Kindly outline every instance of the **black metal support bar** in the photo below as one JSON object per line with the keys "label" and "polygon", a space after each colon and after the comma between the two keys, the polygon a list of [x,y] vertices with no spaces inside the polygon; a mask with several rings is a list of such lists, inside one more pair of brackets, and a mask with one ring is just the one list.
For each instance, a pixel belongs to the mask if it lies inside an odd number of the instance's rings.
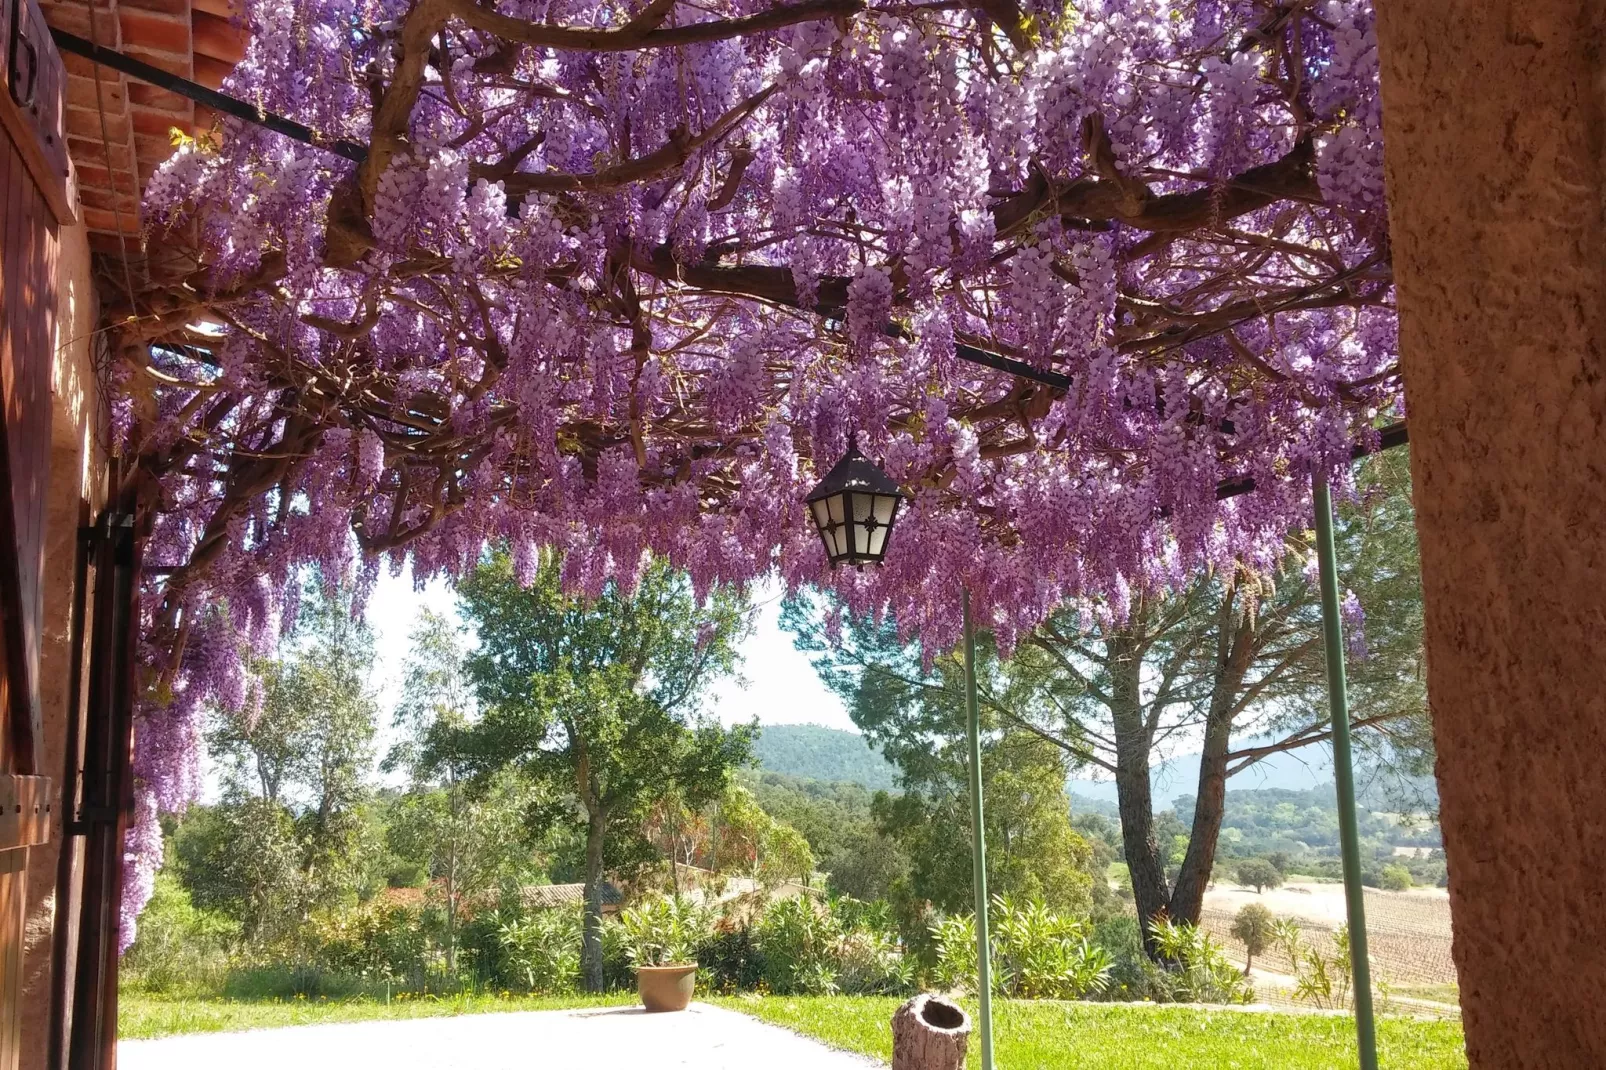
{"label": "black metal support bar", "polygon": [[114,1067],[117,1029],[117,974],[125,835],[133,807],[133,786],[130,768],[138,614],[137,604],[141,547],[130,498],[102,513],[89,546],[94,574],[87,669],[87,708],[78,805],[66,830],[83,841],[83,867],[71,1004],[66,1010],[68,1039],[65,1063],[67,1070],[110,1070]]}
{"label": "black metal support bar", "polygon": [[[1352,449],[1352,461],[1376,453],[1399,447],[1408,444],[1408,427],[1403,421],[1380,428],[1378,444],[1374,449],[1360,444]],[[1246,476],[1222,481],[1218,485],[1216,494],[1217,500],[1223,500],[1252,492],[1256,489],[1254,478]]]}
{"label": "black metal support bar", "polygon": [[58,48],[163,89],[173,92],[218,111],[267,128],[295,140],[327,150],[356,163],[362,163],[367,158],[367,146],[348,140],[320,138],[310,127],[273,113],[264,111],[246,102],[209,88],[60,29],[52,28],[52,36]]}
{"label": "black metal support bar", "polygon": [[1025,362],[983,350],[966,344],[956,343],[955,354],[959,359],[1054,388],[1068,390],[1073,382],[1071,377],[1062,373],[1040,370]]}
{"label": "black metal support bar", "polygon": [[66,728],[64,772],[59,806],[62,828],[58,859],[52,958],[52,996],[46,1066],[51,1070],[65,1070],[73,984],[71,976],[76,965],[80,890],[78,879],[79,847],[73,816],[79,807],[84,712],[83,689],[85,654],[85,628],[90,559],[94,554],[98,529],[87,524],[89,505],[84,501],[80,507],[80,525],[76,542],[73,594],[69,631],[71,647],[68,692],[70,704]]}

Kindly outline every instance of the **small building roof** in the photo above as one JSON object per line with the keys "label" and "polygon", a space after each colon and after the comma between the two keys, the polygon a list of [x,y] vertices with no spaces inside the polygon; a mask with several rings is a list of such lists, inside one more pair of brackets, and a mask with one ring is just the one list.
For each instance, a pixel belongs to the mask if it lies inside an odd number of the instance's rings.
{"label": "small building roof", "polygon": [[[584,885],[579,883],[532,886],[525,886],[519,890],[522,904],[529,909],[545,909],[559,907],[584,905]],[[601,903],[605,906],[618,906],[622,901],[622,894],[619,888],[605,881],[600,888]]]}

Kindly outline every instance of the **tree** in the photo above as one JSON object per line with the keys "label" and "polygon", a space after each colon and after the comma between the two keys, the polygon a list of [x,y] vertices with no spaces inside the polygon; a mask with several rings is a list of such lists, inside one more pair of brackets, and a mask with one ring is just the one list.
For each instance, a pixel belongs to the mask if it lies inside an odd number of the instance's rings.
{"label": "tree", "polygon": [[798,831],[781,822],[774,822],[766,833],[763,851],[763,872],[772,880],[777,882],[793,880],[808,886],[813,874],[815,861],[807,841]]}
{"label": "tree", "polygon": [[401,856],[420,860],[432,881],[438,881],[444,912],[447,967],[456,974],[458,930],[465,903],[502,886],[516,883],[535,868],[531,842],[523,820],[534,801],[530,787],[512,769],[497,769],[471,784],[471,763],[456,745],[473,717],[473,690],[464,670],[466,652],[451,621],[426,609],[412,635],[407,674],[395,721],[403,735],[384,760],[387,771],[406,771],[413,788],[394,805],[386,835],[391,849]]}
{"label": "tree", "polygon": [[740,594],[721,587],[699,600],[686,577],[660,562],[645,564],[636,583],[608,582],[594,599],[564,594],[561,558],[544,554],[531,574],[516,574],[512,557],[500,551],[476,568],[458,588],[462,614],[479,641],[466,666],[481,709],[480,720],[444,741],[436,750],[457,752],[481,773],[510,766],[523,773],[552,800],[536,818],[538,825],[565,819],[563,799],[585,816],[585,919],[582,949],[582,976],[588,991],[602,988],[601,883],[610,855],[619,861],[645,845],[642,834],[651,802],[675,790],[692,806],[700,806],[723,793],[732,771],[750,759],[750,728],[723,729],[697,715],[697,703],[710,680],[735,670],[736,644],[747,626]]}
{"label": "tree", "polygon": [[1283,884],[1283,876],[1272,863],[1263,859],[1250,859],[1239,864],[1236,870],[1235,878],[1239,884],[1254,887],[1258,895],[1268,888],[1277,888]]}
{"label": "tree", "polygon": [[[979,650],[978,683],[981,701],[1000,725],[1031,735],[1059,748],[1070,765],[1108,773],[1117,785],[1124,853],[1146,936],[1158,916],[1197,924],[1215,860],[1229,779],[1270,755],[1329,740],[1319,601],[1312,576],[1313,550],[1308,534],[1289,539],[1280,569],[1263,574],[1239,565],[1228,573],[1203,575],[1177,590],[1130,595],[1124,614],[1102,606],[1063,606],[1019,640],[1006,662],[984,634]],[[1415,581],[1415,544],[1406,473],[1393,461],[1364,468],[1359,503],[1344,514],[1337,533],[1350,591],[1349,635],[1354,653],[1367,655],[1353,664],[1352,708],[1357,729],[1388,727],[1388,733],[1358,733],[1376,761],[1420,768],[1427,711],[1422,684],[1420,591]],[[848,618],[831,634],[840,606],[800,597],[790,601],[783,619],[826,682],[843,696],[860,728],[908,776],[930,764],[928,737],[937,729],[930,702],[953,686],[942,658],[928,665],[921,648],[906,641],[895,620]],[[1198,786],[1186,828],[1164,829],[1152,801],[1152,765],[1182,740],[1201,748]],[[1366,605],[1364,636],[1358,605]]]}
{"label": "tree", "polygon": [[1253,957],[1264,952],[1274,941],[1276,934],[1276,919],[1269,909],[1259,903],[1248,903],[1241,907],[1235,916],[1230,933],[1246,946],[1245,975],[1251,973]]}
{"label": "tree", "polygon": [[[1093,903],[1093,882],[1103,876],[1092,872],[1093,850],[1071,826],[1063,763],[1056,748],[1022,732],[989,738],[983,757],[983,773],[989,890],[1022,901],[1039,900],[1059,914],[1086,914]],[[954,734],[932,747],[934,761],[925,766],[919,780],[907,775],[902,795],[878,794],[873,807],[880,830],[898,842],[911,864],[903,894],[951,913],[974,908],[973,864],[969,793],[962,734]]]}
{"label": "tree", "polygon": [[[252,938],[289,923],[283,920],[300,912],[354,900],[368,882],[369,855],[364,815],[378,708],[368,684],[374,658],[372,635],[356,616],[348,593],[310,576],[303,590],[297,626],[271,658],[257,661],[257,689],[240,704],[214,708],[207,743],[222,768],[223,803],[216,815],[228,831],[186,865],[188,879],[228,890],[216,892],[241,921]],[[298,856],[297,875],[292,883],[279,864],[287,842]],[[265,856],[260,864],[243,862],[238,852],[255,843]],[[238,884],[247,878],[265,882],[253,889]],[[211,902],[212,891],[199,891],[197,903]],[[211,866],[223,866],[227,873],[208,873]]]}
{"label": "tree", "polygon": [[175,852],[185,886],[197,908],[220,913],[240,923],[242,937],[253,945],[273,945],[293,941],[304,919],[309,897],[293,820],[285,808],[263,798],[242,798],[213,807],[194,807],[178,825],[175,834]]}
{"label": "tree", "polygon": [[887,898],[894,884],[908,875],[909,862],[900,843],[877,828],[872,811],[873,794],[858,783],[809,780],[768,771],[743,778],[761,808],[778,822],[791,826],[804,836],[819,869],[825,873],[828,889],[866,902]]}
{"label": "tree", "polygon": [[651,806],[643,831],[652,844],[669,859],[671,884],[674,899],[679,900],[681,896],[679,869],[682,865],[695,865],[697,858],[707,852],[710,825],[704,814],[687,806],[682,793],[677,786],[658,798]]}
{"label": "tree", "polygon": [[1414,881],[1410,872],[1406,867],[1396,864],[1390,864],[1382,867],[1379,880],[1379,886],[1383,889],[1389,891],[1406,891],[1413,887]]}
{"label": "tree", "polygon": [[747,788],[732,782],[709,808],[708,820],[711,844],[710,861],[717,872],[746,874],[772,886],[787,880],[808,881],[816,864],[808,840],[800,832],[769,814]]}

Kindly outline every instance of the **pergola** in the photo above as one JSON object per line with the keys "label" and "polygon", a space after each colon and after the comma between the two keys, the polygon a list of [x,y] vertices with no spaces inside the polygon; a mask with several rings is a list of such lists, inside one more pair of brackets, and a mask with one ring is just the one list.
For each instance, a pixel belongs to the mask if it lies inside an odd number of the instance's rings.
{"label": "pergola", "polygon": [[[1472,5],[1385,8],[1380,40],[1388,108],[1392,234],[1386,250],[1294,288],[1282,277],[1263,284],[1243,304],[1131,305],[1131,353],[1168,354],[1204,330],[1260,388],[1291,370],[1267,363],[1253,329],[1269,307],[1292,314],[1375,301],[1376,287],[1398,286],[1428,607],[1428,655],[1469,1051],[1475,1065],[1584,1065],[1606,1050],[1591,994],[1606,982],[1584,930],[1603,894],[1586,870],[1599,843],[1600,783],[1580,763],[1605,729],[1599,692],[1603,378],[1596,340],[1602,335],[1598,114],[1590,102],[1600,29],[1564,2],[1527,6],[1506,22]],[[139,531],[144,542],[148,630],[159,687],[182,683],[186,645],[198,633],[183,596],[207,598],[243,551],[240,524],[260,524],[263,496],[295,488],[299,461],[343,428],[352,437],[353,467],[379,478],[362,491],[388,508],[344,504],[364,551],[410,552],[446,569],[474,512],[473,475],[492,460],[517,493],[537,493],[520,458],[492,457],[481,428],[456,425],[425,389],[399,410],[398,385],[381,374],[352,391],[329,368],[358,368],[349,358],[398,300],[419,298],[397,286],[370,301],[357,289],[299,290],[288,349],[262,314],[300,283],[304,247],[229,264],[227,286],[194,273],[209,264],[204,220],[178,218],[136,279],[123,257],[129,232],[116,159],[107,171],[105,286],[118,356],[190,406],[185,426],[219,429],[239,417],[207,404],[197,368],[228,361],[221,338],[248,338],[285,358],[265,388],[296,403],[224,438],[138,438],[104,524],[97,577],[121,576],[115,588],[96,582],[97,628],[113,617],[117,597],[130,597],[137,558],[129,555]],[[985,336],[961,322],[933,353],[927,325],[893,313],[907,300],[905,276],[780,270],[727,254],[686,256],[673,239],[608,252],[596,291],[562,268],[546,281],[608,316],[638,374],[663,340],[649,311],[661,285],[686,311],[728,330],[732,299],[752,309],[750,321],[772,337],[819,346],[826,366],[845,346],[891,346],[897,375],[926,375],[928,364],[955,356],[970,369],[946,414],[975,429],[974,455],[987,462],[1032,455],[1045,418],[1077,388],[1021,334]],[[615,54],[729,39],[707,21],[665,25],[674,5],[656,3],[614,30],[520,22],[468,2],[411,5],[394,38],[395,65],[372,87],[372,136],[364,144],[291,120],[346,160],[361,157],[349,181],[336,184],[324,230],[323,269],[350,273],[382,244],[386,163],[409,152],[408,125],[443,52],[496,79],[523,47]],[[1281,203],[1319,202],[1312,143],[1298,141],[1280,157],[1224,178],[1139,178],[1124,170],[1108,129],[1097,120],[1076,131],[1087,173],[1040,176],[998,193],[991,232],[1017,251],[1046,209],[1063,223],[1147,230],[1151,249],[1199,239]],[[750,450],[765,439],[735,390],[731,437],[712,434],[695,406],[572,419],[553,430],[581,477],[594,485],[633,460],[638,471],[665,454],[694,474],[695,504],[747,519],[742,477],[762,481]],[[497,179],[516,200],[560,203],[705,164],[709,212],[739,195],[755,149],[727,136],[768,101],[762,90],[610,171],[522,178],[521,164],[540,145],[508,144],[469,177]],[[90,709],[114,713],[105,758],[117,763],[132,702],[131,629],[90,641]],[[852,587],[861,608],[896,600],[894,584],[917,591],[900,606],[935,642],[952,643],[960,620],[933,609],[942,593],[889,565],[886,579]],[[1134,418],[1225,443],[1239,432],[1235,414],[1157,391]],[[1306,487],[1287,468],[1221,469],[1211,499],[1252,488],[1287,523]],[[899,478],[950,502],[975,495],[968,443],[934,465],[905,464]],[[466,287],[433,309],[461,312],[481,367],[496,366],[495,298]],[[740,14],[739,33],[854,18],[859,4],[808,3]],[[160,518],[183,513],[171,496],[210,463],[223,505],[185,523],[181,556]],[[639,529],[613,549],[662,548],[722,579],[691,544]],[[82,176],[115,146],[110,126],[68,142]],[[885,445],[934,419],[932,409],[903,407],[875,430]],[[794,455],[802,470],[852,428],[816,424]],[[1018,9],[963,8],[1020,48]],[[441,250],[395,268],[392,279],[453,277]],[[1000,568],[980,572],[988,609],[1026,590]],[[173,416],[161,386],[145,391],[135,427],[152,428]],[[818,572],[819,561],[793,542],[781,551],[793,582]],[[277,152],[263,137],[232,126],[224,151]],[[1152,519],[1163,526],[1183,522],[1200,502],[1172,499]],[[1350,449],[1385,445],[1373,435],[1318,453],[1327,471]],[[128,172],[161,153],[136,127]],[[194,97],[146,97],[127,89],[130,112]],[[115,858],[124,827],[101,825],[102,851]],[[1067,588],[1074,597],[1107,598],[1102,578]],[[146,713],[145,739],[183,726]],[[801,512],[781,510],[772,529],[802,531]],[[285,87],[258,83],[258,112]],[[95,86],[98,121],[108,115],[105,82]],[[1268,35],[1303,8],[1277,8]],[[345,363],[298,359],[297,345]],[[671,346],[706,327],[676,327]]]}

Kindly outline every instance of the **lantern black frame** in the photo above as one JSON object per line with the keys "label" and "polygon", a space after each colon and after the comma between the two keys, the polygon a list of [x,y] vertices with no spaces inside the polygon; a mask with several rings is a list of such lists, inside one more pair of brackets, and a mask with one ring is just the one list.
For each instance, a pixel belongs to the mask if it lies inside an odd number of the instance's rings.
{"label": "lantern black frame", "polygon": [[[893,529],[905,497],[897,483],[858,450],[855,439],[851,439],[848,451],[810,493],[805,500],[812,521],[821,539],[832,568],[848,563],[861,568],[866,564],[881,564],[889,547]],[[891,500],[884,516],[878,516],[877,500]],[[876,533],[880,533],[878,549],[870,549],[877,544]]]}

